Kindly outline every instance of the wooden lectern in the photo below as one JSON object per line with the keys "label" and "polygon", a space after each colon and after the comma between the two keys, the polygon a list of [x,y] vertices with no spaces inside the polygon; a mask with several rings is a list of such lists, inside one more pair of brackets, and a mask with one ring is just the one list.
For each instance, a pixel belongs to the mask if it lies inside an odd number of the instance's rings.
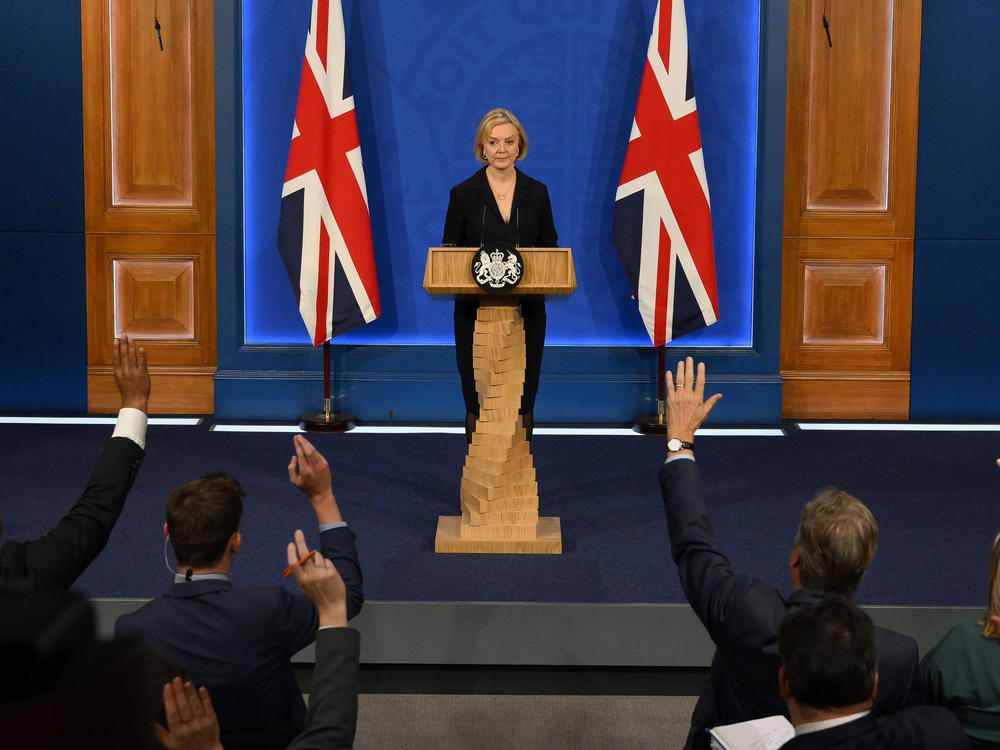
{"label": "wooden lectern", "polygon": [[480,403],[480,415],[466,459],[461,480],[461,516],[439,516],[434,550],[439,553],[463,553],[562,554],[560,518],[538,516],[538,489],[530,446],[518,411],[523,391],[525,360],[525,335],[517,297],[524,295],[570,294],[576,287],[575,271],[570,248],[518,248],[524,262],[524,274],[513,296],[492,295],[481,290],[472,277],[471,263],[479,248],[429,247],[423,286],[431,294],[482,296],[475,326],[473,355],[475,376]]}

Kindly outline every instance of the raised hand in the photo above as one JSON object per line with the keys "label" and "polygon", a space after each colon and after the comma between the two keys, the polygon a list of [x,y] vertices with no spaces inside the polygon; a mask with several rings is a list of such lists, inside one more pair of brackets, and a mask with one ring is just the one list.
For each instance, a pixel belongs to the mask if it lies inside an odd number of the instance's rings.
{"label": "raised hand", "polygon": [[113,353],[113,374],[121,396],[122,407],[135,408],[148,413],[148,403],[151,387],[150,378],[147,366],[145,349],[134,343],[126,334],[114,342]]}
{"label": "raised hand", "polygon": [[718,400],[722,398],[722,394],[715,394],[706,401],[704,395],[706,372],[704,363],[698,363],[696,374],[693,357],[687,357],[685,361],[678,361],[676,379],[669,369],[666,374],[668,437],[693,442],[695,432],[701,425]]}
{"label": "raised hand", "polygon": [[287,544],[287,554],[288,564],[300,589],[316,606],[319,613],[320,626],[347,626],[346,588],[339,573],[330,560],[317,553],[310,554],[302,530],[297,530],[294,535],[295,541]]}
{"label": "raised hand", "polygon": [[191,682],[183,682],[180,677],[175,677],[173,681],[165,684],[163,690],[164,705],[168,728],[154,723],[154,729],[161,744],[168,750],[222,750],[219,726],[207,689],[203,687],[197,690]]}

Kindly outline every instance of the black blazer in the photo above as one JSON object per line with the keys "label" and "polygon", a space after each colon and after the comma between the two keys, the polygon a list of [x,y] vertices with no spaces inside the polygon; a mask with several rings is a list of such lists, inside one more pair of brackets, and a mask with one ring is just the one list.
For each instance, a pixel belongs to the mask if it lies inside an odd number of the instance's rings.
{"label": "black blazer", "polygon": [[[314,604],[303,594],[294,594],[282,586],[261,586],[236,589],[229,580],[207,579],[173,584],[168,591],[131,613],[120,616],[115,626],[115,636],[139,635],[152,651],[185,668],[189,681],[208,688],[222,732],[223,747],[243,747],[264,745],[253,741],[260,733],[273,730],[284,740],[271,746],[286,747],[289,738],[302,730],[306,709],[290,658],[315,639],[320,618]],[[334,563],[346,586],[348,617],[355,616],[363,604],[362,576],[352,529],[337,527],[320,532],[320,553]]]}
{"label": "black blazer", "polygon": [[103,549],[118,518],[145,454],[143,449],[127,437],[113,437],[108,440],[80,499],[52,530],[38,539],[24,542],[10,541],[0,546],[0,581],[26,580],[36,589],[68,589]]}
{"label": "black blazer", "polygon": [[549,196],[545,185],[518,170],[509,223],[504,221],[487,179],[484,167],[468,179],[452,188],[445,223],[442,244],[464,247],[477,247],[488,241],[506,241],[521,247],[557,247],[558,237],[554,224]]}
{"label": "black blazer", "polygon": [[[819,602],[821,597],[801,588],[787,598],[752,574],[735,574],[714,532],[705,503],[697,465],[693,460],[681,458],[665,464],[658,472],[674,558],[687,599],[716,645],[707,685],[695,706],[687,748],[708,748],[709,740],[705,728],[788,712],[779,692],[777,674],[781,663],[776,644],[781,621],[788,612]],[[879,682],[875,708],[887,715],[909,705],[924,703],[918,670],[918,644],[910,637],[877,626],[876,639],[879,663]]]}
{"label": "black blazer", "polygon": [[904,710],[889,716],[882,716],[875,713],[835,727],[795,737],[780,747],[784,750],[967,750],[970,746],[969,740],[962,730],[955,716],[946,709],[938,706],[924,706]]}

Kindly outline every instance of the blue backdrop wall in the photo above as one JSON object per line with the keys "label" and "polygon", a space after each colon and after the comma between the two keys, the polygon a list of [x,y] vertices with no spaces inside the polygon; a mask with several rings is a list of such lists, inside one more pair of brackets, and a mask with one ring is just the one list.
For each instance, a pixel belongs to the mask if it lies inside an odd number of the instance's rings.
{"label": "blue backdrop wall", "polygon": [[[612,247],[611,210],[628,138],[654,10],[649,2],[536,3],[526,12],[494,13],[491,4],[441,0],[430,11],[411,2],[359,3],[346,19],[354,51],[352,70],[382,286],[386,288],[381,319],[346,335],[338,343],[451,344],[451,306],[430,298],[420,287],[427,247],[440,242],[449,188],[481,166],[473,159],[472,135],[481,114],[498,104],[514,110],[528,130],[532,149],[520,167],[548,184],[561,243],[574,248],[580,291],[549,309],[548,345],[645,345],[649,342]],[[759,0],[718,0],[712,3],[689,2],[690,45],[714,215],[721,308],[720,322],[685,339],[687,346],[750,346],[756,178]],[[242,13],[245,311],[247,343],[309,343],[275,250],[280,201],[311,0],[245,0]],[[741,18],[740,25],[722,24],[726,18]]]}

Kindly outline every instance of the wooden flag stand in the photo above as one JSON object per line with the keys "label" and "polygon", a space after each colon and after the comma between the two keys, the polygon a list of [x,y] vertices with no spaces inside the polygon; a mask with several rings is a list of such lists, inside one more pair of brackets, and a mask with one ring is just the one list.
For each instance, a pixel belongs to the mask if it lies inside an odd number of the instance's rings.
{"label": "wooden flag stand", "polygon": [[[476,248],[430,248],[423,286],[433,294],[470,294],[482,296],[475,326],[473,353],[474,370],[480,402],[480,414],[464,465],[460,494],[462,516],[439,516],[434,550],[439,553],[562,554],[560,518],[539,516],[538,487],[530,447],[519,410],[523,389],[525,361],[525,335],[516,297],[486,295],[471,278],[470,267]],[[521,249],[525,267],[523,279],[517,288],[518,294],[568,294],[577,287],[570,248]]]}

